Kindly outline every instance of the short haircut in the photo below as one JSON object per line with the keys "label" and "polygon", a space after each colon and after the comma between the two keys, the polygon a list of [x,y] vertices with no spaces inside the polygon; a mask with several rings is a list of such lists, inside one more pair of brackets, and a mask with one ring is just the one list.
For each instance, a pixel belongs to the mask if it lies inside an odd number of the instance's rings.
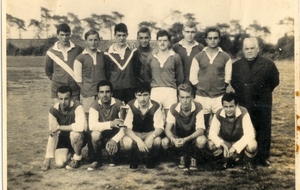
{"label": "short haircut", "polygon": [[257,46],[255,47],[259,47],[258,39],[255,37],[248,37],[244,39],[243,44],[243,48],[245,43],[246,42],[252,42]]}
{"label": "short haircut", "polygon": [[116,34],[118,32],[122,32],[128,34],[128,30],[126,25],[124,23],[120,23],[116,25],[115,24],[114,30],[114,34]]}
{"label": "short haircut", "polygon": [[142,27],[138,30],[137,35],[138,37],[139,33],[148,33],[151,38],[151,32],[149,28],[147,27]]}
{"label": "short haircut", "polygon": [[95,34],[99,37],[97,38],[100,39],[100,37],[99,33],[95,30],[88,30],[90,31],[86,32],[84,36],[85,40],[87,40],[88,36],[92,35],[96,35]]}
{"label": "short haircut", "polygon": [[180,84],[177,89],[178,90],[178,94],[179,96],[179,91],[182,91],[190,93],[193,97],[194,95],[194,91],[191,85],[187,83],[182,83],[184,84]]}
{"label": "short haircut", "polygon": [[222,98],[221,100],[222,102],[222,106],[224,101],[231,102],[233,99],[236,106],[238,103],[238,101],[236,97],[235,93],[231,92],[229,93],[225,93]]}
{"label": "short haircut", "polygon": [[197,29],[195,22],[189,21],[187,21],[184,25],[184,27],[193,28],[195,27]]}
{"label": "short haircut", "polygon": [[112,83],[107,80],[103,80],[101,81],[97,84],[97,92],[99,92],[99,88],[103,86],[109,86],[112,93],[113,89],[113,85],[111,84]]}
{"label": "short haircut", "polygon": [[73,93],[72,89],[68,86],[64,86],[66,85],[62,86],[61,86],[57,88],[57,94],[60,93],[64,94],[65,93],[69,92],[70,93],[70,97],[72,97],[72,93]]}
{"label": "short haircut", "polygon": [[141,93],[148,92],[150,95],[151,88],[149,84],[147,83],[140,83],[140,85],[139,83],[135,89],[135,93]]}
{"label": "short haircut", "polygon": [[157,41],[159,37],[167,36],[167,37],[170,42],[171,38],[171,35],[165,30],[161,30],[157,32],[156,40],[157,38]]}
{"label": "short haircut", "polygon": [[71,33],[71,29],[70,29],[69,25],[65,24],[67,23],[61,23],[63,24],[59,24],[57,27],[57,33],[58,35],[60,31]]}
{"label": "short haircut", "polygon": [[207,38],[209,32],[217,32],[219,36],[220,39],[221,37],[221,33],[219,29],[220,28],[214,27],[207,27],[205,31],[205,38]]}

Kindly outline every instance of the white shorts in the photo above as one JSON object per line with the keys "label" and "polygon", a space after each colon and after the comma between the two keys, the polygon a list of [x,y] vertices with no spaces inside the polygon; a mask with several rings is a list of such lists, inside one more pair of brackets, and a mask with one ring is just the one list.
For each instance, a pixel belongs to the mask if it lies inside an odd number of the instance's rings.
{"label": "white shorts", "polygon": [[89,97],[86,98],[81,95],[80,96],[80,101],[83,107],[85,113],[89,113],[89,110],[92,104],[95,99],[95,96]]}
{"label": "white shorts", "polygon": [[170,108],[172,104],[177,103],[177,90],[173,88],[167,87],[155,87],[151,89],[151,94],[150,98],[155,101],[156,101],[160,104],[163,109],[168,109]]}
{"label": "white shorts", "polygon": [[220,109],[222,108],[222,101],[221,103],[222,96],[217,97],[213,98],[200,96],[196,95],[195,100],[195,101],[200,103],[202,105],[203,109],[203,113],[206,114],[215,113]]}

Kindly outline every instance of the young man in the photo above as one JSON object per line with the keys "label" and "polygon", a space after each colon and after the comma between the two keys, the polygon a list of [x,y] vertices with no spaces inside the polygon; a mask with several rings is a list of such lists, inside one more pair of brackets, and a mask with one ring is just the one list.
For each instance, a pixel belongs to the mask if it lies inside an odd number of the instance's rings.
{"label": "young man", "polygon": [[154,54],[150,62],[150,73],[147,74],[152,78],[151,87],[152,87],[151,92],[151,98],[159,103],[165,111],[164,115],[166,115],[171,105],[177,102],[177,93],[176,88],[182,83],[184,78],[183,73],[182,62],[180,56],[173,51],[169,49],[170,41],[171,37],[167,31],[162,30],[157,33],[157,44],[159,49],[157,54]]}
{"label": "young man", "polygon": [[149,63],[151,59],[152,55],[152,48],[150,47],[151,33],[150,29],[146,27],[142,27],[138,30],[137,35],[137,40],[139,44],[137,51],[135,51],[134,57],[135,61],[135,65],[134,70],[136,78],[138,83],[148,83],[150,86],[151,81],[151,77],[145,73],[149,72]]}
{"label": "young man", "polygon": [[119,127],[123,124],[123,119],[120,119],[119,115],[121,107],[123,104],[121,101],[112,97],[113,86],[109,81],[103,80],[98,83],[97,86],[98,97],[93,103],[90,109],[89,114],[89,125],[91,133],[93,148],[96,154],[92,164],[88,168],[89,172],[90,171],[94,170],[100,166],[102,162],[102,149],[104,146],[106,150],[111,159],[109,160],[111,161],[110,165],[112,166],[115,164],[113,159],[118,151],[119,147],[118,143],[124,135],[124,129]]}
{"label": "young man", "polygon": [[257,38],[245,38],[243,45],[243,50],[244,56],[233,64],[232,77],[231,83],[237,95],[240,105],[245,106],[249,112],[254,126],[257,133],[256,139],[258,143],[258,163],[265,167],[270,165],[269,157],[270,155],[271,135],[272,101],[272,92],[279,83],[279,73],[274,62],[268,59],[258,55],[259,49]]}
{"label": "young man", "polygon": [[158,103],[150,99],[150,86],[146,84],[141,84],[135,91],[135,95],[136,99],[133,100],[128,103],[129,108],[127,114],[124,124],[127,128],[125,130],[125,134],[130,138],[124,138],[123,140],[124,146],[131,150],[130,168],[134,169],[138,168],[139,161],[138,156],[138,151],[147,155],[146,166],[148,168],[154,168],[158,161],[158,156],[161,142],[161,138],[160,136],[164,130],[163,125],[162,113],[160,107]]}
{"label": "young man", "polygon": [[[255,139],[255,131],[252,124],[250,117],[247,111],[244,107],[238,105],[237,99],[235,98],[235,94],[231,93],[226,93],[222,98],[222,102],[223,108],[217,111],[212,120],[209,133],[209,137],[208,146],[209,150],[213,152],[215,156],[219,156],[223,153],[224,157],[230,162],[230,159],[236,159],[240,157],[243,152],[245,165],[244,169],[250,170],[254,169],[253,159],[256,154],[257,150],[257,143]],[[228,166],[226,161],[223,165],[224,169]]]}
{"label": "young man", "polygon": [[71,32],[70,27],[66,24],[61,24],[57,26],[57,35],[58,41],[47,51],[45,65],[45,72],[48,77],[51,81],[51,98],[53,98],[55,103],[57,102],[57,96],[56,91],[58,87],[64,85],[68,86],[72,89],[73,93],[71,98],[75,101],[80,99],[79,94],[80,89],[74,80],[73,64],[76,57],[82,52],[82,48],[74,44],[70,40],[70,36]]}
{"label": "young man", "polygon": [[78,168],[81,164],[82,155],[81,154],[82,148],[84,145],[84,131],[86,127],[86,122],[84,113],[83,108],[78,101],[75,102],[71,100],[72,94],[72,89],[67,86],[62,86],[57,89],[58,104],[57,102],[52,108],[51,106],[49,113],[49,125],[50,135],[48,141],[45,159],[43,163],[43,170],[46,170],[50,168],[51,160],[55,155],[55,160],[56,166],[60,168],[65,166],[70,158],[71,154],[74,154],[72,160],[65,168],[68,169]]}
{"label": "young man", "polygon": [[[98,44],[100,40],[100,37],[98,32],[94,30],[89,30],[85,35],[85,40],[87,46],[81,54],[77,56],[74,62],[74,78],[80,88],[80,102],[82,103],[87,119],[89,118],[89,110],[92,104],[95,99],[97,94],[97,90],[96,88],[98,83],[102,80],[106,80],[107,78],[105,70],[106,70],[104,59],[104,54],[98,48]],[[90,158],[94,156],[93,147],[91,141],[90,130],[88,130],[86,134],[87,141],[88,145],[88,154]]]}
{"label": "young man", "polygon": [[166,137],[162,141],[162,148],[167,149],[170,147],[174,148],[180,157],[180,162],[178,166],[180,169],[184,169],[197,170],[197,165],[196,158],[199,157],[202,151],[206,144],[206,138],[204,134],[205,130],[203,112],[201,104],[197,102],[193,102],[193,98],[194,94],[192,87],[188,84],[181,84],[178,88],[178,93],[179,103],[173,104],[167,116],[167,124],[165,130]]}
{"label": "young man", "polygon": [[176,53],[180,55],[183,65],[184,78],[184,82],[189,82],[190,69],[192,60],[196,54],[197,54],[203,50],[204,46],[194,40],[197,31],[196,24],[190,21],[186,23],[185,24],[182,32],[184,37],[181,41],[177,42],[179,43],[174,44],[172,48]]}
{"label": "young man", "polygon": [[205,38],[208,46],[204,48],[202,52],[198,53],[193,59],[190,71],[190,81],[197,89],[195,101],[198,101],[203,107],[206,128],[208,129],[209,125],[210,117],[211,113],[214,113],[222,107],[221,101],[222,95],[224,95],[227,87],[230,82],[231,78],[232,66],[232,62],[230,56],[221,49],[218,45],[220,41],[221,35],[220,30],[215,27],[208,27],[205,32]]}
{"label": "young man", "polygon": [[134,98],[134,88],[136,87],[136,83],[134,73],[133,55],[136,49],[131,50],[126,41],[128,34],[127,26],[122,23],[115,25],[114,31],[115,37],[117,41],[108,48],[105,53],[105,62],[107,65],[107,74],[109,81],[113,84],[114,90],[113,94],[115,98],[125,102],[125,104]]}

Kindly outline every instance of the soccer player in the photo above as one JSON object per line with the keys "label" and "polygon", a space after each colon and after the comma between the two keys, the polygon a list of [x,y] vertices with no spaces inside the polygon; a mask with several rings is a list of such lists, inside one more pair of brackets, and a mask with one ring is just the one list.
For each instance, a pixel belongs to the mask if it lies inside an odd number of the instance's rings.
{"label": "soccer player", "polygon": [[177,93],[176,88],[182,83],[184,78],[183,73],[182,62],[180,56],[173,51],[169,49],[170,42],[171,36],[166,30],[162,30],[157,33],[157,44],[159,49],[157,54],[154,54],[150,62],[150,72],[152,80],[151,85],[152,89],[151,90],[151,99],[157,101],[161,105],[165,112],[164,114],[166,115],[171,105],[177,102]]}
{"label": "soccer player", "polygon": [[269,157],[270,155],[271,135],[272,101],[272,92],[279,83],[279,73],[274,62],[273,61],[258,55],[259,49],[257,38],[244,38],[243,51],[244,56],[233,64],[232,77],[231,83],[236,93],[240,105],[246,107],[249,112],[253,124],[257,133],[256,138],[258,145],[257,163],[266,167],[270,165]]}
{"label": "soccer player", "polygon": [[231,162],[240,157],[244,153],[243,159],[245,163],[244,169],[253,170],[255,166],[253,161],[257,151],[257,143],[255,139],[255,131],[251,121],[250,116],[245,107],[239,106],[236,98],[234,93],[226,93],[222,98],[222,102],[223,108],[219,109],[214,116],[210,127],[209,136],[208,146],[209,150],[213,152],[214,156],[218,156],[223,153],[224,157],[229,159],[227,159],[223,166],[225,170],[228,166],[226,161]]}
{"label": "soccer player", "polygon": [[198,53],[193,59],[190,71],[190,81],[197,88],[196,94],[195,101],[198,101],[203,107],[206,129],[208,129],[209,125],[210,117],[211,113],[216,113],[216,111],[222,108],[221,99],[225,93],[226,89],[230,82],[231,78],[232,66],[232,62],[230,56],[221,49],[218,45],[220,41],[221,35],[220,30],[215,27],[208,27],[205,32],[205,38],[208,46],[204,48],[202,52]]}
{"label": "soccer player", "polygon": [[[90,30],[85,33],[85,41],[87,46],[81,54],[77,56],[74,62],[74,78],[80,88],[80,102],[82,103],[87,119],[89,118],[89,110],[92,104],[95,99],[97,94],[97,90],[96,88],[98,83],[102,80],[106,80],[107,78],[105,70],[106,70],[104,59],[104,54],[98,48],[98,44],[100,40],[100,37],[98,32],[94,30]],[[86,135],[88,146],[88,153],[89,157],[95,156],[93,151],[93,147],[91,141],[89,126]]]}
{"label": "soccer player", "polygon": [[133,55],[136,49],[131,50],[126,41],[128,34],[127,26],[123,22],[115,26],[114,30],[114,34],[117,41],[108,48],[105,53],[105,62],[107,65],[108,80],[113,84],[114,89],[113,96],[118,99],[125,102],[126,105],[130,100],[134,99],[134,89],[136,86],[136,82],[134,74],[134,70]]}
{"label": "soccer player", "polygon": [[128,103],[129,108],[127,114],[124,124],[127,128],[125,130],[125,134],[129,137],[123,139],[124,147],[128,147],[126,149],[131,149],[130,168],[134,169],[138,168],[139,161],[138,156],[138,152],[143,153],[147,155],[146,166],[148,168],[154,168],[158,162],[158,156],[161,142],[161,138],[160,136],[164,130],[162,114],[160,106],[156,101],[150,100],[150,86],[146,84],[140,84],[135,91],[135,95],[136,99],[133,100]]}
{"label": "soccer player", "polygon": [[172,49],[173,49],[175,53],[179,54],[181,58],[183,66],[184,78],[184,82],[189,82],[190,69],[192,60],[196,54],[202,51],[204,47],[202,44],[195,41],[194,38],[196,34],[197,30],[196,24],[193,22],[189,21],[184,24],[184,25],[182,33],[183,33],[184,38],[180,41],[177,43],[173,45]]}
{"label": "soccer player", "polygon": [[66,24],[61,24],[57,26],[57,35],[58,41],[47,51],[46,55],[45,68],[45,72],[48,77],[51,81],[51,98],[53,98],[55,103],[57,102],[57,95],[56,91],[59,86],[65,85],[70,87],[73,92],[71,97],[73,101],[81,99],[79,94],[80,90],[74,79],[74,75],[73,66],[75,58],[82,52],[82,48],[76,45],[70,41],[70,37],[71,33],[70,27]]}
{"label": "soccer player", "polygon": [[109,81],[103,80],[97,84],[98,97],[93,103],[90,109],[89,118],[89,126],[91,131],[92,141],[93,146],[96,156],[93,161],[93,162],[88,168],[89,171],[95,170],[97,168],[102,165],[102,149],[104,146],[110,158],[110,165],[113,166],[115,165],[115,156],[119,149],[119,142],[124,135],[124,129],[120,127],[123,123],[123,119],[119,117],[120,110],[123,103],[119,100],[112,97],[113,87]]}
{"label": "soccer player", "polygon": [[139,44],[137,50],[134,55],[135,63],[134,72],[138,83],[146,83],[150,84],[151,82],[151,77],[145,73],[149,72],[149,63],[151,59],[152,55],[152,48],[150,45],[151,36],[151,32],[149,28],[145,27],[142,27],[138,30],[137,35],[137,40]]}
{"label": "soccer player", "polygon": [[[57,167],[61,168],[66,165],[66,169],[72,169],[80,167],[81,163],[82,156],[81,152],[84,145],[84,132],[86,128],[86,123],[85,116],[82,105],[77,101],[74,102],[72,99],[72,89],[67,86],[60,86],[57,91],[58,102],[53,105],[50,109],[49,114],[49,125],[50,135],[47,146],[46,154],[42,169],[46,170],[50,168],[51,160],[55,155],[55,162]],[[72,161],[67,165],[66,164],[70,158],[73,153]]]}
{"label": "soccer player", "polygon": [[175,148],[175,151],[179,154],[180,158],[180,162],[178,166],[181,169],[197,170],[197,159],[202,155],[202,150],[205,146],[207,140],[204,134],[205,130],[204,119],[202,107],[200,103],[193,101],[194,93],[191,85],[183,83],[178,88],[178,96],[179,102],[172,105],[168,113],[166,122],[167,122],[165,130],[166,137],[162,141],[162,148],[167,149],[170,147]]}

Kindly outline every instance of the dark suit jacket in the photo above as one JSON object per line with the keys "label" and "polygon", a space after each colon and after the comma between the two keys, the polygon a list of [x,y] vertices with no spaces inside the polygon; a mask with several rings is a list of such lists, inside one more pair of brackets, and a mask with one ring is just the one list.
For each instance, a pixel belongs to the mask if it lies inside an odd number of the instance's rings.
{"label": "dark suit jacket", "polygon": [[258,56],[254,62],[254,64],[251,70],[249,70],[248,62],[244,57],[237,61],[233,64],[231,85],[235,90],[238,99],[241,105],[243,105],[248,108],[254,106],[268,106],[266,107],[272,106],[272,92],[279,83],[279,73],[274,62],[269,59],[259,56]]}

